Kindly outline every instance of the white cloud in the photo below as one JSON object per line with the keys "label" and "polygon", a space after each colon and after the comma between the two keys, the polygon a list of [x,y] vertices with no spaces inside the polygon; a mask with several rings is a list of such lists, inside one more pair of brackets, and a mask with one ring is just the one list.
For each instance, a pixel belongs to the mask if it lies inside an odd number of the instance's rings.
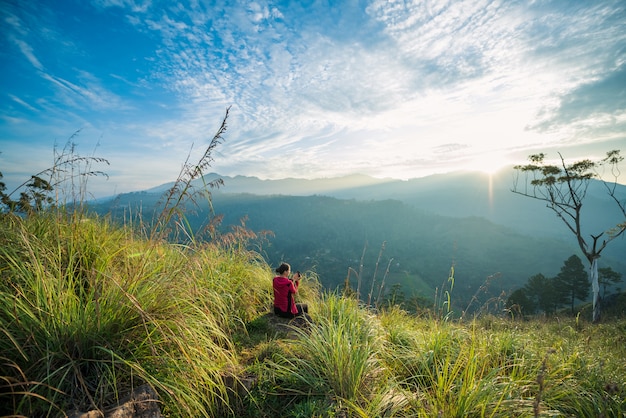
{"label": "white cloud", "polygon": [[[319,169],[327,164],[324,158],[333,153],[349,165],[354,161],[365,161],[373,154],[381,164],[391,166],[395,163],[410,165],[415,153],[420,153],[434,164],[442,164],[442,157],[431,149],[442,141],[465,143],[464,150],[478,155],[488,147],[517,149],[525,143],[557,141],[557,136],[540,141],[527,129],[536,119],[538,108],[564,89],[562,74],[541,67],[541,61],[528,59],[533,46],[527,44],[523,26],[528,13],[499,3],[471,2],[430,5],[409,5],[407,10],[386,9],[392,5],[386,2],[374,5],[368,10],[385,24],[390,38],[372,47],[354,41],[347,43],[316,33],[302,33],[295,38],[285,29],[283,41],[265,45],[261,42],[254,42],[243,32],[237,39],[233,30],[220,34],[227,44],[239,48],[236,56],[227,51],[225,61],[229,76],[221,72],[222,68],[210,68],[201,62],[212,57],[198,57],[193,64],[209,71],[201,73],[185,72],[186,77],[179,85],[200,104],[210,96],[226,103],[232,100],[246,125],[229,146],[229,157],[236,161],[252,158],[270,158],[284,149],[287,154],[297,149],[319,163]],[[268,17],[267,9],[253,3],[251,21],[257,23]],[[242,15],[237,15],[237,29],[251,30]],[[344,146],[331,152],[329,148],[340,143]],[[181,56],[180,61],[189,63],[188,56]]]}
{"label": "white cloud", "polygon": [[152,7],[152,0],[137,1],[133,0],[92,0],[92,3],[98,7],[104,8],[113,7],[128,8],[131,12],[136,13],[143,13]]}
{"label": "white cloud", "polygon": [[[167,156],[186,154],[192,143],[199,147],[213,135],[227,106],[232,106],[226,141],[216,156],[216,170],[229,174],[252,174],[266,177],[347,174],[354,171],[409,177],[433,170],[443,171],[447,164],[462,165],[472,158],[484,161],[485,154],[497,159],[535,148],[616,138],[624,125],[624,109],[618,100],[599,108],[598,89],[618,85],[620,77],[611,77],[624,61],[626,37],[619,19],[625,15],[622,3],[585,4],[558,2],[515,3],[502,1],[372,1],[364,10],[359,2],[340,2],[329,8],[322,2],[307,6],[296,2],[288,7],[261,0],[250,2],[206,2],[166,3],[125,0],[99,0],[99,8],[121,8],[126,30],[129,22],[144,38],[156,40],[141,78],[121,72],[105,76],[92,69],[71,69],[71,74],[47,72],[25,36],[20,52],[52,83],[55,95],[44,95],[35,103],[55,115],[65,114],[124,139],[123,146],[138,146],[141,151],[128,155],[153,155],[158,164],[166,164]],[[135,88],[125,97],[105,84],[110,77]],[[11,93],[15,104],[33,103],[23,95]],[[573,107],[584,97],[596,106]],[[158,115],[142,112],[147,107],[163,109]],[[151,164],[136,163],[142,171],[151,172]]]}

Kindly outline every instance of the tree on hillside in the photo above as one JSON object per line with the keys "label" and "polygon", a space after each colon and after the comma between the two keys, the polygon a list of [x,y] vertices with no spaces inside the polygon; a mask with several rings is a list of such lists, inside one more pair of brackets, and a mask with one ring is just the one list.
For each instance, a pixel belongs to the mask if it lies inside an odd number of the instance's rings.
{"label": "tree on hillside", "polygon": [[[13,200],[11,197],[14,192],[10,193],[6,193],[6,185],[0,181],[0,211],[28,213],[41,210],[48,205],[52,204],[54,200],[49,194],[53,189],[49,182],[38,176],[31,176],[30,180],[21,185],[24,189],[20,194],[18,200]],[[0,178],[2,178],[2,173],[0,173]]]}
{"label": "tree on hillside", "polygon": [[[542,201],[564,222],[566,226],[575,236],[582,252],[590,264],[590,275],[593,291],[593,322],[598,322],[600,318],[600,309],[598,271],[597,263],[602,252],[611,241],[620,236],[626,231],[626,201],[622,200],[617,195],[617,182],[620,176],[619,163],[623,160],[618,149],[607,153],[606,157],[597,163],[586,159],[567,164],[559,152],[560,164],[556,165],[547,164],[543,153],[529,156],[530,164],[514,166],[518,173],[526,173],[524,184],[519,184],[519,175],[511,192]],[[591,234],[589,238],[583,235],[581,214],[584,201],[591,179],[598,179],[605,186],[606,192],[623,216],[623,221],[605,231],[600,231],[596,234]],[[614,182],[608,182],[601,179],[598,169],[607,165],[610,169]]]}
{"label": "tree on hillside", "polygon": [[573,255],[566,260],[561,268],[560,272],[554,279],[555,291],[561,295],[564,302],[569,304],[571,308],[571,312],[574,313],[574,308],[575,300],[585,300],[589,295],[589,282],[588,275],[580,258],[577,255]]}
{"label": "tree on hillside", "polygon": [[604,299],[606,292],[607,285],[614,285],[622,281],[621,280],[622,274],[613,270],[610,267],[598,268],[598,280],[603,289],[602,296],[603,300]]}
{"label": "tree on hillside", "polygon": [[535,306],[547,314],[553,314],[563,301],[562,297],[556,290],[553,279],[546,277],[540,273],[530,277],[524,288],[523,288],[527,296]]}
{"label": "tree on hillside", "polygon": [[506,306],[514,313],[518,312],[523,315],[526,314],[534,314],[537,308],[535,300],[528,295],[527,291],[523,288],[519,288],[511,293],[507,300]]}

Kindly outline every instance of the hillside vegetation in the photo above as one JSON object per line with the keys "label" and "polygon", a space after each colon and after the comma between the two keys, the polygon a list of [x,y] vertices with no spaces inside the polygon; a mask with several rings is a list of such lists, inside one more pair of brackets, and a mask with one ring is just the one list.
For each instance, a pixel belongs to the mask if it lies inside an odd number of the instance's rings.
{"label": "hillside vegetation", "polygon": [[307,271],[299,297],[310,306],[312,323],[278,326],[270,313],[272,268],[258,252],[248,250],[256,235],[243,226],[208,242],[189,240],[184,244],[167,242],[162,236],[148,236],[139,224],[119,226],[106,218],[54,210],[21,217],[8,214],[0,216],[0,416],[64,416],[75,410],[99,409],[105,413],[134,388],[147,383],[158,392],[164,415],[176,417],[390,417],[622,417],[626,415],[626,322],[623,318],[593,326],[581,318],[522,322],[505,317],[482,316],[457,322],[446,316],[454,290],[440,301],[439,308],[416,317],[394,306],[375,311],[342,294],[321,291],[317,275]]}
{"label": "hillside vegetation", "polygon": [[[255,248],[269,264],[276,265],[286,258],[299,268],[316,271],[324,288],[332,290],[343,287],[348,276],[353,287],[357,288],[357,280],[362,281],[362,289],[370,290],[373,283],[377,294],[388,266],[383,294],[387,298],[394,292],[404,297],[408,309],[413,301],[431,299],[447,278],[451,265],[455,268],[457,293],[452,302],[457,313],[478,308],[488,300],[500,299],[504,301],[514,290],[523,287],[529,278],[539,273],[549,277],[558,273],[563,262],[573,254],[579,253],[574,240],[564,241],[553,238],[528,236],[478,217],[461,218],[436,215],[416,208],[398,200],[347,200],[324,196],[268,196],[219,192],[210,207],[221,217],[220,229],[225,233],[245,219],[247,228],[256,231],[272,231],[267,240],[255,243]],[[122,195],[113,201],[90,204],[91,208],[122,223],[132,214],[141,214],[149,220],[158,209],[159,195],[147,192]],[[193,231],[201,230],[212,215],[207,203],[186,211],[188,224]],[[625,274],[624,264],[603,256],[601,263]]]}

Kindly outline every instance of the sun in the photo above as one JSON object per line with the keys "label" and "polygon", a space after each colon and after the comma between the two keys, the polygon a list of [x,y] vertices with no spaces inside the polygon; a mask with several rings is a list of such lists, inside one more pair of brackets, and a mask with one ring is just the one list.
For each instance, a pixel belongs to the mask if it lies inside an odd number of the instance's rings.
{"label": "sun", "polygon": [[495,174],[512,163],[508,158],[501,154],[493,153],[484,153],[486,154],[477,155],[466,163],[465,168],[470,171],[478,171],[490,175]]}
{"label": "sun", "polygon": [[489,207],[493,209],[494,201],[494,182],[497,174],[506,167],[511,166],[512,162],[505,154],[494,152],[486,152],[479,155],[475,155],[473,159],[469,160],[465,168],[466,170],[483,173],[486,177],[486,185],[488,193],[488,199]]}

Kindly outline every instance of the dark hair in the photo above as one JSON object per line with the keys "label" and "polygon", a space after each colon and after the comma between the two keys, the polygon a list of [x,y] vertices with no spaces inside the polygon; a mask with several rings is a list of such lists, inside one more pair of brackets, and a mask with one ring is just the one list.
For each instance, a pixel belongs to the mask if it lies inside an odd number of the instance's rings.
{"label": "dark hair", "polygon": [[276,271],[278,274],[282,274],[286,271],[290,270],[290,265],[286,263],[282,263],[276,270]]}

